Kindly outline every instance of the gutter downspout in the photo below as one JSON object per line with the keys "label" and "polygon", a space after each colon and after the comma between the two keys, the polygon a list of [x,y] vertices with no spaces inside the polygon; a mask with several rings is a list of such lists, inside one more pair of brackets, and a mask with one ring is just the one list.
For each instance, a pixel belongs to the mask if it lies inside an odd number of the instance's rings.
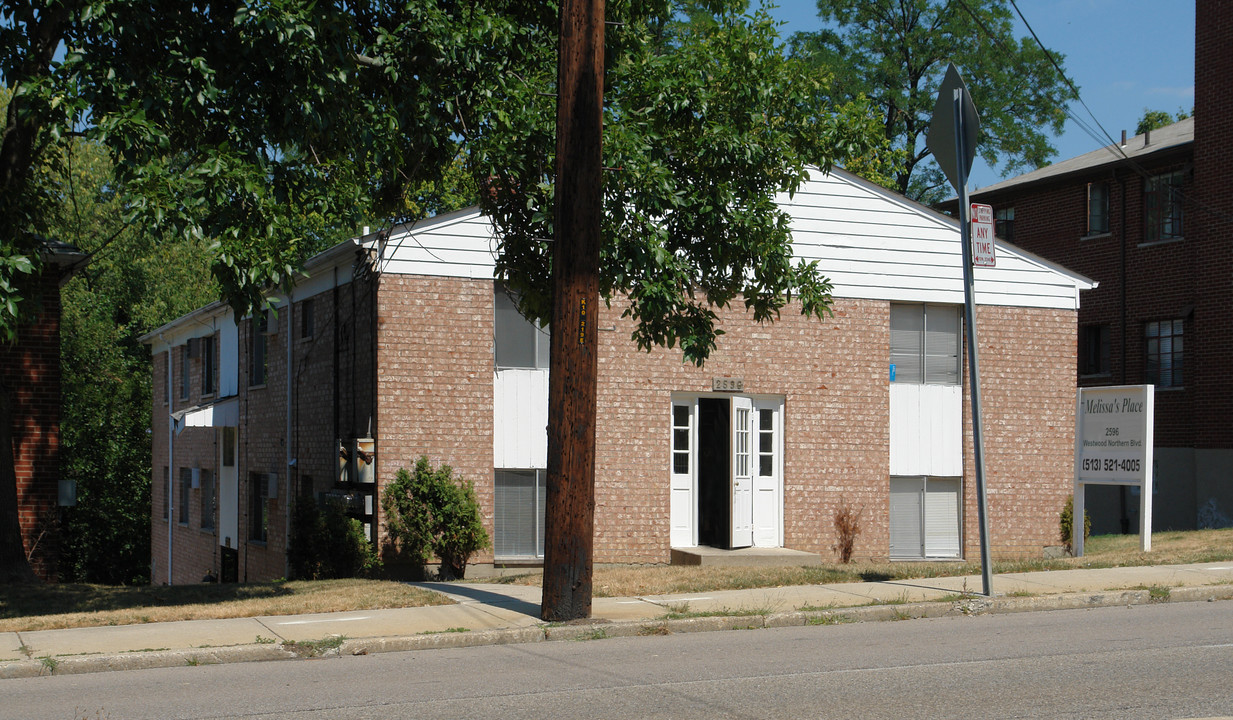
{"label": "gutter downspout", "polygon": [[171,391],[173,374],[172,369],[173,361],[172,346],[168,344],[163,333],[159,332],[159,337],[167,347],[167,378],[166,393],[168,408],[168,474],[166,492],[167,492],[168,526],[167,555],[167,585],[172,586],[173,550],[173,533],[174,513],[173,492],[174,484],[172,470],[174,466],[173,460],[174,454],[174,431],[175,421],[173,416],[174,406],[173,395]]}
{"label": "gutter downspout", "polygon": [[284,338],[286,349],[286,367],[284,377],[286,394],[284,447],[285,454],[286,496],[283,504],[285,509],[284,542],[284,577],[290,577],[290,560],[289,553],[291,537],[291,505],[293,498],[291,476],[293,465],[291,442],[291,421],[293,362],[292,341],[294,330],[294,290],[290,289],[287,295],[288,302]]}
{"label": "gutter downspout", "polygon": [[[1121,356],[1120,383],[1124,386],[1127,382],[1127,334],[1128,326],[1127,293],[1127,245],[1128,236],[1126,224],[1127,202],[1127,189],[1126,176],[1120,176],[1121,191],[1121,222],[1119,247],[1120,277],[1119,294],[1120,292]],[[1128,510],[1128,486],[1120,485],[1120,504],[1121,508],[1120,529],[1123,534],[1128,534],[1130,525]]]}

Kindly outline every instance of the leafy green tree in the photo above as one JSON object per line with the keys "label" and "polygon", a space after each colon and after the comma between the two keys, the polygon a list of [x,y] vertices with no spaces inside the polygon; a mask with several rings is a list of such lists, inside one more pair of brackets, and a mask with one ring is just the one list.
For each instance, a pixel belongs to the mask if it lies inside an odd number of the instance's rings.
{"label": "leafy green tree", "polygon": [[[608,35],[604,109],[604,210],[600,284],[604,298],[624,297],[628,303],[625,314],[637,321],[633,339],[643,348],[679,345],[686,359],[701,364],[715,347],[717,309],[741,301],[759,323],[773,320],[795,298],[805,314],[822,315],[830,305],[830,287],[817,265],[793,262],[788,216],[776,203],[777,194],[794,192],[806,178],[806,162],[829,168],[834,162],[879,156],[886,149],[866,107],[858,99],[839,108],[824,103],[821,82],[799,61],[786,57],[773,20],[762,10],[743,15],[740,2],[710,2],[705,22],[667,23],[660,14],[612,17],[623,24]],[[499,130],[474,139],[470,160],[486,183],[480,202],[501,230],[497,272],[520,297],[523,313],[546,322],[551,316],[551,270],[555,148],[553,99],[541,91],[553,82],[547,57],[538,76],[529,78],[513,104],[528,110],[501,118]]]}
{"label": "leafy green tree", "polygon": [[149,427],[151,362],[148,350],[137,339],[140,335],[217,297],[217,286],[199,279],[209,273],[209,253],[203,242],[166,244],[125,220],[112,186],[113,170],[104,147],[81,138],[67,144],[53,179],[64,188],[66,201],[55,207],[48,225],[55,236],[89,253],[91,258],[62,290],[61,365],[62,382],[61,451],[63,477],[76,482],[78,503],[62,512],[60,578],[70,581],[121,584],[148,582],[150,551],[150,444]]}
{"label": "leafy green tree", "polygon": [[[982,128],[977,150],[985,161],[1005,173],[1042,166],[1055,152],[1044,131],[1061,132],[1070,92],[1040,46],[1028,38],[1015,38],[1008,0],[971,0],[962,4],[940,0],[817,0],[819,18],[830,26],[817,31],[798,33],[791,40],[792,53],[833,77],[831,88],[836,100],[868,96],[879,109],[884,135],[902,155],[893,187],[913,198],[929,201],[943,199],[945,179],[924,146],[938,87],[950,61],[961,69],[981,116]],[[1063,56],[1053,53],[1060,64]]]}
{"label": "leafy green tree", "polygon": [[1193,110],[1189,113],[1180,108],[1175,117],[1171,115],[1166,111],[1152,110],[1145,107],[1143,115],[1139,120],[1135,129],[1135,134],[1140,135],[1146,132],[1160,128],[1188,118],[1193,114]]}

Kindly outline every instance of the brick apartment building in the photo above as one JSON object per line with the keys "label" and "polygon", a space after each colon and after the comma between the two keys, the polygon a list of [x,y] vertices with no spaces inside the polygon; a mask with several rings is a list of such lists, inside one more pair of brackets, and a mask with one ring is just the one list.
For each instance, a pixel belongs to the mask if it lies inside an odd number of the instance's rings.
{"label": "brick apartment building", "polygon": [[[834,512],[843,502],[865,509],[857,556],[898,559],[972,556],[978,546],[970,430],[964,378],[959,235],[954,221],[839,170],[815,177],[783,205],[792,217],[797,257],[818,261],[834,284],[834,315],[823,320],[803,318],[791,307],[773,325],[758,325],[737,308],[723,312],[719,349],[701,370],[682,361],[678,350],[638,351],[619,303],[600,311],[595,560],[602,563],[668,563],[674,547],[789,547],[832,557]],[[293,503],[347,497],[379,542],[382,520],[373,496],[422,454],[473,481],[495,547],[476,560],[483,565],[534,565],[542,557],[547,408],[547,334],[521,317],[493,278],[494,227],[474,208],[339,245],[307,263],[307,277],[277,303],[277,315],[243,319],[238,325],[224,305],[206,306],[143,337],[153,351],[153,581],[195,582],[219,571],[225,579],[256,580],[286,575],[286,537]],[[976,269],[992,549],[996,556],[1035,556],[1058,541],[1058,515],[1070,491],[1074,424],[1075,333],[1079,296],[1092,282],[1007,244],[999,244],[997,267]]]}
{"label": "brick apartment building", "polygon": [[12,405],[5,439],[11,442],[19,524],[24,548],[35,574],[46,581],[58,579],[59,540],[58,533],[60,506],[75,504],[75,489],[62,482],[60,463],[60,288],[69,278],[73,264],[84,258],[74,247],[61,243],[50,243],[44,248],[42,273],[31,295],[23,301],[36,310],[35,315],[19,327],[16,343],[0,343],[0,392],[6,393]]}
{"label": "brick apartment building", "polygon": [[[1226,416],[1233,396],[1228,363],[1233,347],[1233,202],[1233,74],[1233,3],[1199,0],[1196,4],[1195,93],[1194,117],[981,189],[971,200],[993,205],[1002,238],[1096,280],[1100,286],[1085,294],[1078,327],[1078,385],[1089,386],[1155,383],[1156,397],[1153,528],[1157,530],[1223,526],[1233,523],[1233,425]],[[1087,505],[1095,533],[1132,531],[1139,526],[1137,489],[1113,486],[1088,486]]]}

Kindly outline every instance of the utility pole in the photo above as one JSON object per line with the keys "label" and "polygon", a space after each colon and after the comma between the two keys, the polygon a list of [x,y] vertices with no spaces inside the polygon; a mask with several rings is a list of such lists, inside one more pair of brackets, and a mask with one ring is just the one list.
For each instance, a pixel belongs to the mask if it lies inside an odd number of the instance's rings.
{"label": "utility pole", "polygon": [[546,621],[562,621],[590,617],[592,600],[597,350],[598,271],[601,242],[602,196],[602,111],[604,68],[604,0],[565,0],[562,7],[559,45],[554,243],[553,248],[553,308],[551,320],[547,494],[545,514],[545,554],[541,618]]}

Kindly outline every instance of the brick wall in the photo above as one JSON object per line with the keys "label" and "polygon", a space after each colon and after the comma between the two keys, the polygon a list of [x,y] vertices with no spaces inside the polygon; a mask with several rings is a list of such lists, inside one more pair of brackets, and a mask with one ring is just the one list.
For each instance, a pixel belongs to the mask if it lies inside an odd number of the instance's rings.
{"label": "brick wall", "polygon": [[37,317],[19,328],[17,341],[12,344],[0,343],[0,367],[4,374],[3,386],[12,392],[13,410],[11,425],[19,520],[24,546],[36,575],[47,580],[56,580],[58,571],[59,541],[56,529],[59,521],[58,482],[60,475],[59,452],[60,382],[60,299],[57,268],[47,266],[39,283],[25,303],[39,307]]}
{"label": "brick wall", "polygon": [[[1043,547],[1059,544],[1059,515],[1072,490],[1075,416],[1075,315],[1073,311],[977,306],[977,319],[986,481],[991,553],[996,557],[1040,557]],[[969,377],[965,382],[965,424],[964,543],[968,559],[979,560],[979,535]]]}
{"label": "brick wall", "polygon": [[[494,286],[492,281],[388,274],[381,279],[377,317],[379,332],[377,389],[379,436],[377,450],[377,477],[382,488],[392,480],[399,468],[411,468],[420,455],[426,455],[434,465],[447,464],[460,476],[474,483],[486,527],[492,533],[493,481]],[[492,562],[491,550],[473,558],[477,562]]]}
{"label": "brick wall", "polygon": [[[294,308],[279,311],[275,331],[267,334],[265,383],[254,383],[249,361],[255,329],[251,319],[239,324],[237,468],[238,480],[237,535],[230,544],[239,551],[238,580],[266,580],[287,575],[286,553],[291,506],[299,498],[312,499],[338,485],[337,441],[377,434],[374,393],[374,281],[362,278],[308,298],[296,297]],[[167,501],[162,472],[167,463],[166,352],[154,358],[153,387],[152,538],[153,582],[167,581],[167,522],[162,509]],[[201,490],[190,490],[188,522],[180,525],[178,515],[173,518],[173,582],[199,582],[206,573],[219,574],[220,527],[201,529]],[[213,428],[187,428],[175,438],[172,476],[178,499],[180,467],[210,469],[218,493],[220,431]],[[216,400],[215,396],[201,394],[202,359],[189,360],[189,397],[180,398],[183,353],[178,345],[172,348],[171,412]],[[266,473],[277,474],[277,494],[266,500],[268,517],[266,541],[252,540],[253,496]],[[313,320],[310,333],[304,327],[305,300],[311,302]],[[286,344],[290,343],[294,373],[288,379]],[[290,435],[288,431],[288,382],[290,386]]]}

